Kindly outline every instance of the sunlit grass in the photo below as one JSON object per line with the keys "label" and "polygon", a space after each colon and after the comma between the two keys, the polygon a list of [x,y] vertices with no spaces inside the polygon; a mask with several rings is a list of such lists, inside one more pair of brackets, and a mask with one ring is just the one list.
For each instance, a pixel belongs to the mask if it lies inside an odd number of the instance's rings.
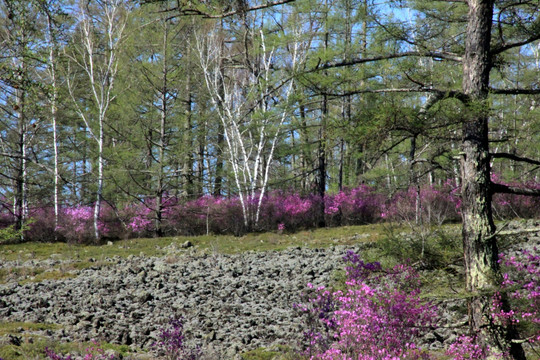
{"label": "sunlit grass", "polygon": [[217,248],[224,253],[230,254],[247,251],[281,250],[291,246],[321,247],[339,244],[351,244],[368,241],[378,241],[384,234],[384,225],[380,224],[372,225],[350,226],[335,228],[327,228],[302,231],[290,234],[264,233],[254,233],[239,237],[228,235],[209,235],[189,237],[185,236],[120,240],[108,245],[86,245],[59,243],[28,243],[5,245],[0,245],[0,260],[23,262],[30,260],[56,259],[61,260],[78,260],[82,261],[90,259],[101,260],[117,256],[124,258],[131,255],[160,256],[167,254],[167,247],[174,246],[178,248],[188,240],[200,250],[213,250]]}
{"label": "sunlit grass", "polygon": [[[400,225],[382,223],[377,224],[305,230],[294,233],[253,233],[238,237],[227,235],[209,235],[189,237],[185,236],[121,240],[102,245],[91,245],[56,243],[28,243],[5,245],[0,245],[0,261],[14,261],[13,267],[0,269],[0,283],[5,283],[9,281],[26,282],[61,279],[75,276],[76,271],[87,268],[114,265],[119,259],[131,256],[161,257],[181,254],[187,252],[196,254],[210,253],[233,254],[248,251],[278,251],[293,247],[326,247],[334,245],[352,245],[360,243],[382,244],[377,247],[366,249],[363,255],[365,261],[378,261],[389,267],[402,260],[402,256],[408,256],[404,253],[392,253],[392,246],[399,250],[404,249],[398,240],[394,246],[389,239],[395,238],[399,240],[400,234],[412,232],[409,227]],[[51,259],[50,265],[45,269],[42,264],[30,264],[31,259],[34,263]],[[444,231],[456,231],[458,225],[444,225]],[[184,249],[183,244],[189,241],[192,246]],[[380,250],[384,243],[391,248]]]}

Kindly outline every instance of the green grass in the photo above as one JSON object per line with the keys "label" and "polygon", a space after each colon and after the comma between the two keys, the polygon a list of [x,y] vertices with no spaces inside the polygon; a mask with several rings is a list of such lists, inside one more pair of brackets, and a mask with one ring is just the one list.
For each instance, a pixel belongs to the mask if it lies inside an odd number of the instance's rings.
{"label": "green grass", "polygon": [[283,346],[279,346],[273,349],[259,348],[241,354],[241,359],[244,360],[291,360],[300,358],[295,353],[290,347]]}
{"label": "green grass", "polygon": [[[216,253],[231,254],[249,251],[258,251],[281,250],[294,246],[309,247],[325,247],[338,244],[352,244],[360,242],[377,242],[384,234],[385,230],[383,225],[366,225],[303,231],[293,234],[255,233],[239,237],[224,235],[219,236],[211,235],[191,237],[180,236],[176,237],[150,238],[123,240],[106,245],[84,245],[60,243],[26,243],[6,245],[0,245],[0,261],[10,261],[15,262],[17,266],[7,269],[0,269],[0,284],[9,281],[16,281],[20,283],[50,279],[59,279],[74,276],[75,271],[91,267],[112,265],[116,262],[110,260],[116,257],[125,258],[131,255],[136,256],[155,256],[160,257],[172,254],[180,254],[185,251],[195,251],[201,253]],[[32,260],[36,262],[48,259],[68,261],[60,264],[53,265],[47,269],[40,266],[24,266],[25,262]],[[182,250],[182,244],[189,240],[195,247],[186,250]]]}
{"label": "green grass", "polygon": [[351,244],[363,241],[377,241],[385,234],[385,225],[381,224],[352,226],[301,231],[293,234],[255,233],[239,237],[228,235],[209,235],[190,237],[183,236],[173,237],[134,239],[117,241],[110,245],[83,245],[60,243],[28,243],[5,245],[0,245],[0,259],[11,261],[42,260],[52,258],[64,260],[102,259],[115,256],[126,257],[130,255],[162,256],[168,253],[164,248],[173,244],[178,247],[188,240],[201,250],[217,250],[227,254],[250,251],[282,250],[291,246],[323,247],[338,244]]}
{"label": "green grass", "polygon": [[19,333],[26,332],[61,329],[61,326],[54,324],[35,323],[21,322],[8,322],[0,321],[0,336],[9,335],[15,335]]}
{"label": "green grass", "polygon": [[[60,330],[62,326],[55,324],[20,322],[8,322],[0,321],[0,337],[9,338],[10,335],[22,341],[20,345],[8,343],[0,343],[0,358],[14,360],[45,359],[45,347],[53,350],[59,354],[65,354],[72,353],[85,354],[85,349],[97,346],[91,342],[77,343],[79,342],[63,343],[53,342],[42,333],[48,330]],[[99,347],[104,350],[111,350],[125,358],[134,358],[134,352],[130,350],[129,346],[106,343],[100,343]]]}
{"label": "green grass", "polygon": [[[376,242],[384,236],[386,230],[383,225],[375,225],[353,226],[302,231],[293,234],[255,233],[239,237],[224,235],[217,236],[213,235],[190,237],[183,236],[158,238],[147,238],[123,240],[106,245],[86,245],[59,243],[26,243],[6,245],[0,245],[0,261],[13,261],[18,265],[8,269],[0,269],[0,284],[10,281],[15,281],[21,284],[29,282],[39,282],[47,279],[51,280],[74,277],[77,270],[88,268],[114,265],[116,257],[125,258],[129,256],[152,256],[161,257],[169,255],[178,255],[186,251],[190,252],[231,254],[249,251],[258,251],[283,250],[290,247],[326,247],[339,244],[352,244],[360,242]],[[25,262],[30,261],[39,262],[47,259],[67,261],[53,265],[46,269],[40,265],[24,266]],[[186,250],[182,249],[182,244],[189,241],[195,246]]]}

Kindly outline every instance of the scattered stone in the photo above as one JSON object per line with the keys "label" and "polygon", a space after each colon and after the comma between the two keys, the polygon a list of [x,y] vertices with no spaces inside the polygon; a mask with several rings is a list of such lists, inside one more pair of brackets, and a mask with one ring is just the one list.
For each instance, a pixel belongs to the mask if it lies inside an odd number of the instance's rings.
{"label": "scattered stone", "polygon": [[[193,251],[178,253],[172,261],[167,261],[167,256],[160,258],[129,255],[126,259],[114,256],[115,265],[80,270],[77,277],[23,284],[9,283],[0,285],[0,317],[7,322],[42,322],[58,324],[59,328],[48,330],[51,338],[57,341],[82,341],[97,338],[110,342],[148,349],[172,317],[183,317],[185,338],[195,346],[201,346],[202,352],[216,354],[215,359],[234,359],[240,353],[262,347],[270,348],[282,344],[297,344],[301,342],[303,325],[292,305],[303,302],[301,295],[308,282],[316,286],[331,284],[335,278],[335,271],[343,268],[342,256],[349,249],[359,252],[367,245],[352,246],[336,245],[326,249],[292,248],[282,251],[250,252],[234,255],[220,254],[216,256]],[[456,310],[465,309],[464,300],[449,300],[438,303],[442,320],[446,325],[428,335],[422,345],[435,349],[446,348],[461,330],[465,315]],[[538,246],[540,238],[536,237],[519,247],[531,248]],[[21,266],[13,262],[0,263],[0,269]],[[188,248],[193,246],[189,240],[180,247]],[[456,268],[453,272],[460,273],[462,269]]]}
{"label": "scattered stone", "polygon": [[193,246],[193,245],[189,240],[185,242],[181,245],[181,248],[185,249],[189,248]]}

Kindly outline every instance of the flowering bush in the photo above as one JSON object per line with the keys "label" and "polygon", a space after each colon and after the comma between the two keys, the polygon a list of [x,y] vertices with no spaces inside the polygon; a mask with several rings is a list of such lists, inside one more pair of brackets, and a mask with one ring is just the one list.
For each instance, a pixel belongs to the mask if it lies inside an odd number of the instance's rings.
{"label": "flowering bush", "polygon": [[33,241],[42,242],[51,242],[57,240],[65,240],[55,228],[54,207],[41,206],[29,210],[29,215],[28,215],[31,220],[29,225],[24,233],[25,238],[30,239]]}
{"label": "flowering bush", "polygon": [[201,352],[199,348],[188,347],[185,342],[185,337],[183,333],[183,324],[182,319],[171,319],[168,327],[163,328],[158,335],[159,339],[153,346],[158,349],[158,351],[168,359],[173,360],[195,360],[200,358]]}
{"label": "flowering bush", "polygon": [[[440,185],[425,185],[419,189],[412,188],[397,192],[391,197],[377,191],[375,187],[364,185],[320,197],[316,194],[303,195],[290,191],[275,190],[267,192],[262,200],[258,223],[254,222],[258,204],[258,195],[244,199],[250,222],[246,225],[239,196],[217,197],[206,195],[194,200],[185,201],[165,193],[162,199],[160,222],[156,213],[156,198],[150,197],[120,206],[104,202],[100,213],[99,232],[103,238],[124,238],[132,236],[142,237],[157,234],[168,236],[185,235],[197,235],[209,233],[241,235],[249,231],[282,231],[281,226],[292,232],[302,229],[313,229],[323,222],[328,226],[352,225],[374,223],[380,221],[411,222],[420,217],[425,224],[460,220],[460,190],[452,179]],[[58,227],[54,230],[54,209],[50,206],[39,206],[29,210],[29,217],[35,221],[25,233],[25,240],[44,241],[62,240],[72,242],[94,242],[93,215],[93,205],[82,206],[62,206]],[[493,201],[494,213],[501,218],[537,216],[540,212],[540,198],[503,194],[495,194]],[[9,207],[4,205],[0,212],[0,229],[14,224],[16,220]],[[539,189],[540,184],[530,183],[526,187]],[[499,177],[494,176],[493,181],[504,184]],[[417,199],[421,205],[418,209]]]}
{"label": "flowering bush", "polygon": [[464,335],[460,335],[454,343],[452,343],[447,351],[447,355],[452,356],[452,360],[482,359],[486,358],[487,354],[486,350],[476,343],[476,338],[472,336]]}
{"label": "flowering bush", "polygon": [[[540,341],[540,255],[533,254],[523,249],[522,254],[524,260],[520,261],[514,256],[507,256],[501,253],[499,256],[499,262],[505,271],[503,274],[503,281],[501,285],[501,291],[496,293],[493,297],[492,302],[492,314],[495,324],[504,326],[512,324],[521,327],[522,333],[532,345]],[[501,299],[501,292],[505,292],[511,300],[513,306],[511,310],[504,310]],[[538,253],[536,247],[534,252]]]}
{"label": "flowering bush", "polygon": [[153,204],[156,201],[146,201],[141,203],[133,204],[126,205],[122,210],[122,215],[126,218],[127,222],[127,228],[135,234],[138,235],[147,235],[153,231],[155,223],[153,220],[154,217]]}
{"label": "flowering bush", "polygon": [[306,196],[302,196],[296,193],[289,193],[278,191],[271,191],[265,196],[262,204],[259,229],[269,231],[276,229],[280,223],[290,231],[296,231],[300,229],[313,228],[318,220],[317,207],[320,203],[319,197],[314,195]]}
{"label": "flowering bush", "polygon": [[[59,224],[57,230],[68,242],[87,243],[95,240],[94,229],[94,206],[77,206],[75,207],[65,207],[61,209],[61,213],[59,219]],[[102,236],[106,236],[110,230],[106,223],[100,218],[98,225],[99,232]]]}
{"label": "flowering bush", "polygon": [[[519,327],[523,342],[535,347],[540,340],[540,256],[524,250],[522,254],[523,260],[518,260],[515,256],[499,255],[499,262],[503,269],[503,279],[500,290],[493,295],[490,316],[490,321],[495,330],[501,330],[509,326]],[[475,359],[484,359],[489,349],[481,347],[476,340],[476,335],[466,335],[461,336],[449,347],[447,354],[451,356],[456,360]],[[510,300],[511,310],[504,306],[502,299],[504,295]],[[504,358],[504,354],[500,354],[500,358]]]}
{"label": "flowering bush", "polygon": [[59,354],[52,350],[47,347],[45,349],[45,355],[51,360],[74,360],[74,358],[70,355],[66,355],[66,356]]}
{"label": "flowering bush", "polygon": [[327,195],[325,198],[325,213],[327,217],[327,223],[333,223],[336,225],[343,225],[364,224],[377,222],[383,218],[383,207],[386,200],[382,194],[376,192],[375,189],[366,185],[363,185],[359,187],[342,191],[334,195]]}
{"label": "flowering bush", "polygon": [[419,192],[414,188],[410,188],[405,191],[397,192],[391,199],[386,207],[385,217],[391,220],[400,222],[402,221],[411,222],[416,220],[416,207],[417,196],[420,203],[421,215],[423,223],[436,223],[441,224],[446,221],[454,221],[459,219],[459,210],[461,205],[461,201],[459,195],[459,189],[452,180],[448,180],[441,186],[428,185],[421,187]]}
{"label": "flowering bush", "polygon": [[[404,265],[397,266],[390,270],[385,270],[377,263],[364,263],[354,252],[348,252],[344,259],[349,263],[346,269],[347,277],[345,289],[332,292],[324,287],[317,288],[308,305],[296,306],[303,312],[318,320],[323,325],[318,328],[312,327],[305,333],[310,343],[306,352],[313,359],[335,360],[362,359],[425,359],[429,356],[415,345],[414,340],[435,324],[436,318],[436,309],[432,304],[421,302],[418,276],[411,267]],[[307,285],[312,289],[313,285]]]}
{"label": "flowering bush", "polygon": [[[498,193],[493,196],[493,212],[498,218],[505,219],[518,217],[525,218],[535,218],[540,212],[540,197]],[[519,188],[538,190],[540,189],[540,184],[533,182],[518,183],[514,182],[504,182],[498,174],[492,174],[492,181],[502,185],[518,187]]]}

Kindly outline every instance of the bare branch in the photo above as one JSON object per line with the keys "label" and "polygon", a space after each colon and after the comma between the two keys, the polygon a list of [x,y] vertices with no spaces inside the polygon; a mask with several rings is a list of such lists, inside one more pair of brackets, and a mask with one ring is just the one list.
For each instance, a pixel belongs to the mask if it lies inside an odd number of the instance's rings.
{"label": "bare branch", "polygon": [[540,39],[540,33],[538,33],[525,40],[518,42],[507,44],[502,44],[496,47],[492,50],[490,54],[493,56],[501,53],[507,50],[514,48],[523,46],[531,43]]}
{"label": "bare branch", "polygon": [[490,89],[490,93],[494,94],[511,95],[531,95],[540,94],[540,89],[533,89],[535,88],[527,89],[518,88],[512,89],[492,89],[494,88]]}
{"label": "bare branch", "polygon": [[[468,97],[460,91],[444,91],[428,87],[418,87],[414,88],[394,88],[372,89],[358,89],[339,93],[335,92],[331,92],[321,89],[317,89],[320,94],[330,96],[337,97],[341,97],[359,94],[393,93],[430,93],[435,94],[434,103],[440,100],[450,98],[454,98],[459,100],[465,103],[468,102]],[[434,104],[430,104],[431,107]]]}
{"label": "bare branch", "polygon": [[323,64],[319,64],[313,69],[307,71],[308,73],[333,68],[345,67],[360,64],[400,58],[409,57],[425,57],[437,59],[442,59],[457,62],[462,62],[462,57],[456,54],[444,52],[416,51],[406,51],[408,52],[397,53],[368,57],[356,58],[342,61],[326,62]]}
{"label": "bare branch", "polygon": [[517,235],[525,233],[533,233],[540,232],[540,228],[529,228],[527,229],[521,229],[511,230],[501,231],[497,233],[497,235],[506,236],[513,235]]}
{"label": "bare branch", "polygon": [[540,196],[540,189],[536,189],[517,187],[518,186],[505,185],[496,183],[492,183],[491,185],[491,189],[492,193],[502,193],[518,195],[533,196]]}
{"label": "bare branch", "polygon": [[494,154],[490,154],[491,158],[500,158],[512,160],[516,161],[530,163],[528,164],[540,165],[540,161],[528,158],[518,156],[513,154],[507,153],[492,153]]}
{"label": "bare branch", "polygon": [[[249,12],[260,10],[272,7],[287,4],[293,2],[297,0],[280,0],[276,1],[268,1],[263,4],[255,5],[251,7],[214,14],[209,12],[203,11],[199,9],[183,7],[181,5],[161,11],[164,12],[177,12],[177,14],[170,17],[166,20],[170,20],[177,17],[188,16],[200,16],[204,18],[213,19],[221,19],[244,13]],[[143,3],[154,3],[164,1],[162,0],[147,0]]]}

